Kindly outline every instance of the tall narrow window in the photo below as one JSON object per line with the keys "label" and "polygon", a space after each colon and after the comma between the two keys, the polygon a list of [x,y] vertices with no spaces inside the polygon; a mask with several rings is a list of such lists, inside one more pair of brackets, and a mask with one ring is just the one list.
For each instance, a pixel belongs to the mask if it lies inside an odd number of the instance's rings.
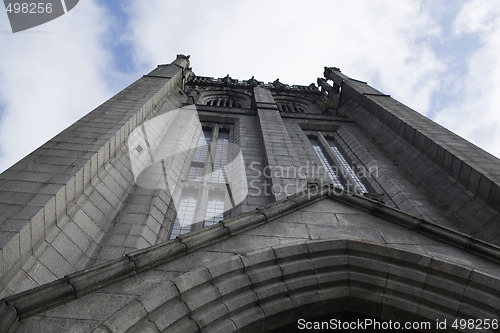
{"label": "tall narrow window", "polygon": [[224,130],[220,130],[217,140],[217,145],[214,158],[213,167],[213,171],[211,179],[212,182],[221,183],[226,183],[225,176],[225,167],[227,163],[228,146],[229,138],[229,132]]}
{"label": "tall narrow window", "polygon": [[189,232],[191,228],[194,218],[196,210],[198,194],[196,190],[190,189],[184,189],[182,195],[175,220],[171,231],[170,240],[181,234]]}
{"label": "tall narrow window", "polygon": [[343,186],[341,181],[336,172],[336,170],[333,170],[332,166],[328,160],[319,141],[315,138],[311,137],[309,139],[318,158],[325,169],[327,175],[334,186],[339,188],[344,189],[344,186]]}
{"label": "tall narrow window", "polygon": [[213,225],[217,223],[223,219],[224,207],[224,193],[220,191],[214,191],[209,192],[209,197],[207,203],[206,213],[204,226],[209,226]]}
{"label": "tall narrow window", "polygon": [[203,131],[198,140],[197,146],[195,149],[188,173],[188,179],[193,180],[203,176],[205,172],[205,165],[209,149],[209,144],[211,139],[211,135],[212,131],[211,128],[204,128]]}
{"label": "tall narrow window", "polygon": [[368,191],[366,187],[362,182],[353,169],[353,167],[349,164],[340,151],[333,139],[329,138],[327,140],[328,144],[337,158],[341,164],[341,166],[353,181],[356,188],[359,192],[363,193],[367,193]]}
{"label": "tall narrow window", "polygon": [[[197,146],[194,151],[186,179],[183,183],[183,188],[177,214],[170,235],[170,240],[179,235],[195,230],[205,226],[210,226],[215,224],[222,220],[224,213],[228,208],[224,206],[226,202],[233,202],[230,194],[227,190],[226,166],[228,162],[228,154],[230,133],[228,129],[220,127],[220,125],[215,124],[211,126],[204,126],[203,131],[200,135]],[[203,176],[212,174],[209,178]]]}

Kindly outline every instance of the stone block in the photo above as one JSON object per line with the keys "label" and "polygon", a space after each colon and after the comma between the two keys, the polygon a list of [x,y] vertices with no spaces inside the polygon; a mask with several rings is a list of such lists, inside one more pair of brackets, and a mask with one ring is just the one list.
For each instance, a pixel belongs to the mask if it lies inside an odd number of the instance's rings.
{"label": "stone block", "polygon": [[291,278],[302,275],[307,274],[314,271],[313,269],[312,262],[308,259],[302,259],[300,260],[295,260],[295,261],[279,263],[279,265],[282,271],[284,280],[286,281]]}
{"label": "stone block", "polygon": [[253,212],[238,216],[234,218],[224,220],[221,222],[224,227],[228,229],[231,235],[235,235],[256,227],[265,223],[266,221],[265,215],[256,212]]}
{"label": "stone block", "polygon": [[[161,332],[157,327],[155,324],[150,321],[146,320],[142,320],[135,325],[126,332],[129,333],[159,333]],[[94,331],[91,333],[100,333]]]}
{"label": "stone block", "polygon": [[11,181],[7,181],[0,186],[0,191],[7,191],[27,193],[36,193],[45,186],[43,183],[17,180],[9,180]]}
{"label": "stone block", "polygon": [[239,256],[235,255],[226,259],[225,257],[223,261],[215,262],[210,262],[204,265],[208,270],[212,278],[215,279],[227,274],[234,274],[243,273],[244,269],[242,261]]}
{"label": "stone block", "polygon": [[357,271],[368,272],[375,275],[382,276],[387,276],[391,267],[390,263],[386,263],[378,258],[365,258],[361,257],[349,256],[349,268]]}
{"label": "stone block", "polygon": [[59,278],[76,270],[71,263],[67,261],[64,257],[51,246],[49,244],[38,257],[41,263],[50,270],[50,272]]}
{"label": "stone block", "polygon": [[125,332],[133,326],[147,315],[146,311],[140,302],[133,300],[129,304],[118,311],[105,321],[103,325],[108,328],[111,332],[116,333],[121,332]]}
{"label": "stone block", "polygon": [[342,285],[347,285],[349,281],[349,273],[346,266],[332,271],[327,271],[324,273],[316,273],[316,277],[318,288],[325,288],[329,286]]}
{"label": "stone block", "polygon": [[128,296],[97,292],[82,298],[78,298],[62,305],[44,312],[43,317],[48,318],[52,317],[76,319],[81,320],[90,320],[102,323],[120,309],[126,306],[130,302],[130,298]]}
{"label": "stone block", "polygon": [[349,311],[362,314],[366,314],[373,317],[378,318],[380,317],[382,310],[382,306],[383,294],[378,290],[373,290],[370,288],[366,289],[352,286],[350,290],[351,290],[351,296],[349,304]]}
{"label": "stone block", "polygon": [[384,318],[384,320],[389,320],[401,322],[416,322],[415,318],[415,314],[417,310],[418,304],[411,301],[405,300],[404,298],[400,298],[392,297],[387,295],[384,297],[383,304],[381,314],[381,318]]}
{"label": "stone block", "polygon": [[211,284],[212,278],[210,275],[208,270],[204,267],[199,267],[188,272],[172,280],[172,281],[178,288],[180,293],[182,294],[190,290],[198,287],[203,285],[207,283]]}
{"label": "stone block", "polygon": [[82,169],[83,169],[83,188],[84,192],[85,190],[90,183],[91,180],[93,176],[91,173],[91,164],[90,160],[86,163],[85,163]]}
{"label": "stone block", "polygon": [[[96,191],[105,199],[108,204],[116,210],[120,208],[121,203],[122,203],[120,198],[104,183],[102,182],[98,182],[95,186]],[[99,208],[101,208],[99,204],[100,203],[96,203]]]}
{"label": "stone block", "polygon": [[186,254],[186,249],[184,245],[178,240],[173,240],[168,242],[150,247],[145,249],[134,251],[127,254],[131,261],[135,264],[136,270],[138,272],[157,266],[161,264],[175,259]]}
{"label": "stone block", "polygon": [[254,269],[245,271],[251,281],[253,286],[256,287],[268,282],[273,281],[282,280],[283,276],[283,273],[280,267],[275,265],[270,266],[265,266]]}
{"label": "stone block", "polygon": [[21,257],[20,252],[20,237],[18,232],[0,232],[0,247],[2,250],[2,255],[4,267],[5,270],[9,271],[14,265],[19,263]]}
{"label": "stone block", "polygon": [[285,282],[290,295],[294,293],[302,292],[303,290],[316,289],[318,288],[318,282],[315,275],[303,275],[301,276],[289,279],[285,279]]}
{"label": "stone block", "polygon": [[105,184],[108,189],[119,199],[123,197],[127,188],[122,187],[120,183],[119,183],[107,172],[106,172],[104,177],[101,178],[102,183]]}
{"label": "stone block", "polygon": [[14,327],[14,326],[18,320],[17,313],[16,309],[12,306],[10,306],[6,305],[5,301],[0,301],[0,327],[3,331],[7,332],[11,331],[9,330]]}
{"label": "stone block", "polygon": [[[220,296],[216,288],[208,283],[207,283],[197,285],[191,289],[186,291],[181,292],[181,299],[185,302],[189,309],[193,312],[201,308],[209,307],[213,306],[218,303],[217,300],[219,300]],[[186,278],[188,280],[198,280],[190,276],[191,271],[189,272],[184,274],[180,277]],[[173,281],[179,289],[185,286],[176,279]],[[193,281],[187,281],[188,283]]]}
{"label": "stone block", "polygon": [[67,275],[66,277],[71,285],[73,286],[77,297],[80,297],[91,292],[99,289],[109,284],[118,280],[135,274],[133,263],[128,260],[128,258],[124,258],[119,260],[87,270]]}
{"label": "stone block", "polygon": [[167,281],[155,288],[150,292],[146,294],[141,296],[138,300],[142,303],[147,312],[150,313],[154,311],[160,307],[168,302],[175,300],[175,299],[180,300],[180,295],[175,285],[171,281]]}
{"label": "stone block", "polygon": [[469,280],[471,273],[471,269],[468,267],[464,267],[457,265],[452,264],[446,261],[434,258],[432,258],[429,267],[432,273],[443,277],[447,279],[452,279],[456,282],[463,282]]}
{"label": "stone block", "polygon": [[77,262],[82,261],[86,261],[82,257],[84,254],[82,250],[66,235],[61,231],[51,243],[52,246],[65,258],[76,267]]}
{"label": "stone block", "polygon": [[28,193],[9,191],[0,191],[0,203],[3,204],[10,204],[25,205],[29,203],[36,195],[37,194],[32,193]]}
{"label": "stone block", "polygon": [[78,225],[78,227],[82,230],[95,242],[98,243],[103,235],[103,231],[99,227],[87,214],[80,209],[70,218]]}
{"label": "stone block", "polygon": [[287,200],[272,204],[258,210],[265,215],[268,222],[288,214],[296,209],[296,205],[297,205],[295,201],[288,199]]}
{"label": "stone block", "polygon": [[271,222],[254,229],[247,231],[247,234],[256,235],[260,235],[265,236],[272,235],[276,237],[282,237],[297,238],[308,239],[309,237],[307,232],[306,223],[281,223],[277,220],[272,222]]}
{"label": "stone block", "polygon": [[199,329],[197,325],[193,320],[186,317],[185,317],[168,327],[168,330],[163,331],[165,332],[166,331],[171,332],[194,333],[199,332]]}
{"label": "stone block", "polygon": [[17,326],[17,330],[27,332],[39,332],[43,333],[56,332],[61,332],[61,328],[71,328],[71,332],[85,332],[106,333],[110,333],[109,329],[104,331],[97,327],[100,325],[96,322],[91,320],[83,320],[63,318],[48,318],[37,316],[31,317],[24,320]]}
{"label": "stone block", "polygon": [[231,295],[237,293],[242,292],[242,290],[250,289],[251,283],[248,276],[243,274],[239,274],[232,276],[228,277],[227,275],[222,278],[215,280],[214,285],[218,291],[221,296]]}
{"label": "stone block", "polygon": [[307,242],[307,247],[311,258],[318,256],[322,256],[325,252],[326,254],[331,255],[343,254],[347,253],[347,242],[344,240],[335,240],[331,241],[327,240],[325,241],[317,241]]}
{"label": "stone block", "polygon": [[53,281],[57,280],[57,277],[44,266],[41,262],[37,260],[35,264],[28,270],[27,271],[29,275],[37,284],[37,285],[41,285],[49,283]]}
{"label": "stone block", "polygon": [[[228,309],[222,304],[215,302],[191,313],[191,319],[195,321],[202,331],[207,328],[217,325],[216,321],[217,322],[227,316]],[[222,330],[227,332],[227,329]],[[190,305],[188,302],[188,308]],[[233,330],[234,333],[234,327]]]}
{"label": "stone block", "polygon": [[246,332],[250,333],[257,332],[264,332],[264,325],[265,315],[260,307],[252,307],[245,311],[234,314],[230,314],[229,318],[235,325],[238,332]]}
{"label": "stone block", "polygon": [[66,279],[61,279],[45,285],[44,285],[28,291],[5,298],[7,304],[16,308],[20,319],[27,317],[47,309],[47,308],[52,307],[75,298],[72,286],[71,286]]}
{"label": "stone block", "polygon": [[178,236],[178,238],[185,246],[188,253],[195,251],[200,248],[214,244],[222,241],[229,236],[229,230],[221,224],[216,224],[216,225],[209,227],[204,228],[198,231]]}
{"label": "stone block", "polygon": [[291,299],[285,296],[280,298],[270,300],[260,305],[266,317],[265,326],[266,331],[274,329],[285,325],[291,323],[294,317],[294,307],[293,303]]}
{"label": "stone block", "polygon": [[7,218],[11,218],[15,217],[18,213],[22,212],[22,211],[25,207],[24,205],[10,204],[4,204],[0,203],[0,209],[1,207],[0,214],[0,221],[4,221]]}
{"label": "stone block", "polygon": [[275,247],[274,250],[278,263],[284,262],[283,263],[298,259],[308,258],[309,254],[308,248],[305,243],[301,243],[293,246],[283,246]]}
{"label": "stone block", "polygon": [[67,237],[82,251],[84,252],[88,251],[89,248],[92,242],[92,240],[77,224],[73,223],[68,223],[62,230]]}
{"label": "stone block", "polygon": [[280,281],[269,281],[261,286],[252,288],[256,295],[259,300],[259,304],[276,298],[284,297],[288,294],[288,290],[284,282]]}

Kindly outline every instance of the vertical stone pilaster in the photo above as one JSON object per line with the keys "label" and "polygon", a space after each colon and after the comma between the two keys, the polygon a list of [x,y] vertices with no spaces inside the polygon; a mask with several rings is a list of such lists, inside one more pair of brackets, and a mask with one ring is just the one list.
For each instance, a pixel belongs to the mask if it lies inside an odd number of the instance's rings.
{"label": "vertical stone pilaster", "polygon": [[265,154],[267,165],[265,173],[269,178],[270,183],[268,187],[275,200],[280,200],[299,191],[302,186],[305,185],[305,181],[297,179],[295,170],[300,167],[300,162],[277,106],[270,91],[261,87],[254,87],[254,102],[257,109],[257,115],[260,129],[264,145]]}

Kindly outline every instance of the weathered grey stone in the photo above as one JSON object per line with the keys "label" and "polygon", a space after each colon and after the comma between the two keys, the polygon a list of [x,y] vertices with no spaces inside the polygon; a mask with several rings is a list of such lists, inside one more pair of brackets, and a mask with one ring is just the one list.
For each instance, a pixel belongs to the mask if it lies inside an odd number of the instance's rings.
{"label": "weathered grey stone", "polygon": [[4,298],[7,304],[16,308],[17,314],[21,319],[34,314],[68,301],[75,298],[75,295],[72,287],[66,279],[60,279],[27,292],[22,293]]}
{"label": "weathered grey stone", "polygon": [[165,303],[164,306],[153,312],[148,316],[151,321],[157,326],[160,331],[163,331],[167,329],[171,330],[173,325],[179,321],[185,319],[189,319],[190,311],[184,302],[179,299],[171,302]]}
{"label": "weathered grey stone", "polygon": [[182,244],[184,244],[188,253],[196,250],[203,247],[222,241],[225,237],[229,236],[229,230],[222,225],[218,224],[210,227],[204,228],[198,231],[190,233],[187,235],[182,235],[178,236]]}
{"label": "weathered grey stone", "polygon": [[144,295],[138,299],[143,305],[147,312],[150,313],[159,307],[167,302],[177,298],[178,300],[180,295],[175,285],[169,281],[156,288],[152,291],[145,295]]}
{"label": "weathered grey stone", "polygon": [[121,309],[114,314],[103,323],[103,326],[107,327],[112,333],[125,332],[132,327],[143,318],[148,314],[142,305],[142,304],[137,301],[132,301],[126,306]]}
{"label": "weathered grey stone", "polygon": [[140,272],[144,270],[158,265],[166,261],[172,260],[186,254],[186,249],[184,245],[178,240],[168,242],[145,249],[132,252],[127,255],[134,264],[136,271]]}
{"label": "weathered grey stone", "polygon": [[122,260],[112,262],[112,263],[99,266],[92,269],[67,275],[66,277],[71,285],[72,285],[77,296],[78,297],[99,289],[118,280],[126,277],[135,274],[135,265],[127,258],[120,259]]}

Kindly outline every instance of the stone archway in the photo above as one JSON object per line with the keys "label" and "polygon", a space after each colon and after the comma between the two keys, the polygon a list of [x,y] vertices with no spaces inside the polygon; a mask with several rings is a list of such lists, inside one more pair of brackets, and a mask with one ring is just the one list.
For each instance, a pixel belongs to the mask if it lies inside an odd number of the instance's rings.
{"label": "stone archway", "polygon": [[[309,242],[268,248],[241,255],[234,255],[224,260],[196,268],[172,280],[138,299],[148,314],[127,331],[140,331],[150,326],[165,332],[195,332],[199,331],[226,332],[242,331],[251,332],[273,331],[281,327],[289,326],[301,318],[313,318],[341,312],[353,312],[387,321],[411,322],[422,321],[433,323],[446,320],[449,326],[455,318],[493,318],[500,299],[498,291],[492,293],[499,280],[467,267],[409,251],[360,241],[335,240]],[[130,303],[129,308],[138,305]],[[130,313],[126,308],[123,313]]]}

